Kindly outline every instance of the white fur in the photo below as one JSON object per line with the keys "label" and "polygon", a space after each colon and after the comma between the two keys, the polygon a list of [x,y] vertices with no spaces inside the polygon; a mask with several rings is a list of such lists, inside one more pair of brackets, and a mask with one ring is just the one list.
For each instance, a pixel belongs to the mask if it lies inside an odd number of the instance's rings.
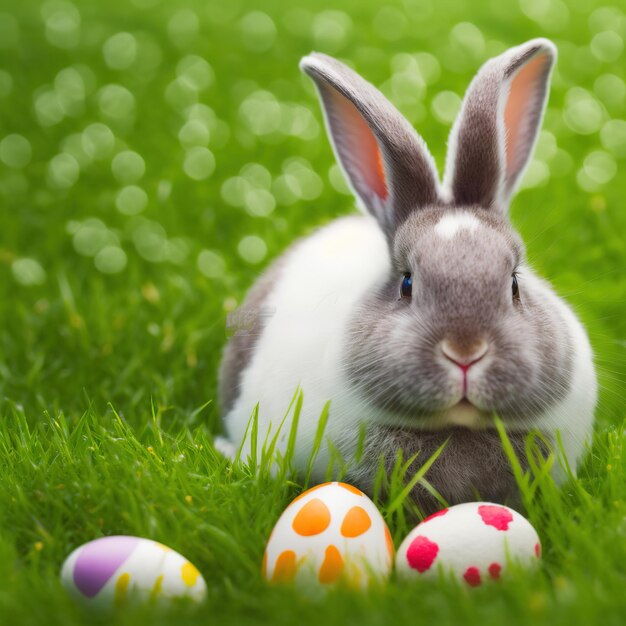
{"label": "white fur", "polygon": [[236,446],[228,439],[224,437],[219,436],[214,438],[214,448],[221,454],[228,459],[233,460],[235,459],[238,450]]}
{"label": "white fur", "polygon": [[[303,405],[300,417],[296,449],[296,462],[300,468],[305,467],[310,455],[320,415],[327,400],[332,399],[326,434],[334,441],[356,440],[358,436],[358,419],[371,420],[372,408],[351,393],[340,366],[348,321],[364,294],[388,275],[390,264],[387,244],[379,225],[370,216],[355,216],[337,220],[314,234],[300,245],[295,254],[291,255],[266,303],[275,313],[268,321],[255,349],[254,355],[241,380],[241,393],[225,420],[229,436],[237,446],[243,439],[254,405],[259,401],[259,453],[268,432],[274,435],[299,384],[303,392]],[[285,450],[292,418],[289,414],[278,441],[278,449]],[[325,446],[318,459],[317,470],[323,473],[328,462],[328,452]],[[243,447],[243,459],[249,450],[249,440]]]}
{"label": "white fur", "polygon": [[[558,296],[546,282],[525,267],[520,269],[526,289],[541,294],[554,310],[558,311],[567,328],[567,332],[574,351],[574,355],[570,389],[566,396],[537,419],[532,424],[537,428],[560,433],[566,458],[573,472],[591,440],[595,408],[597,400],[598,387],[591,346],[586,331],[570,307]],[[559,468],[555,466],[555,478],[562,479]]]}
{"label": "white fur", "polygon": [[463,230],[467,230],[473,232],[479,228],[480,224],[479,220],[472,214],[465,212],[459,212],[446,215],[435,225],[435,232],[442,238],[446,240],[450,240],[458,233]]}

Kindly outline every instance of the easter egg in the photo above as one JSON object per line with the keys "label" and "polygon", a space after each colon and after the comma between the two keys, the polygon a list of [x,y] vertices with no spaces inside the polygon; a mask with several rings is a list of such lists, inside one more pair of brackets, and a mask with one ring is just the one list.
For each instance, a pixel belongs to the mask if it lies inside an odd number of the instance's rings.
{"label": "easter egg", "polygon": [[511,508],[491,503],[476,502],[457,505],[440,511],[427,518],[413,529],[399,547],[396,557],[396,568],[400,578],[428,578],[437,577],[440,571],[451,572],[470,586],[478,586],[490,579],[498,579],[505,573],[508,564],[512,561],[524,566],[536,565],[541,553],[541,544],[536,531],[529,521]]}
{"label": "easter egg", "polygon": [[338,481],[316,486],[300,495],[289,504],[274,527],[266,548],[263,561],[263,574],[267,580],[274,582],[293,582],[308,588],[322,588],[342,581],[353,587],[364,588],[375,581],[381,582],[387,579],[393,565],[394,548],[390,533],[380,513],[372,501],[363,492],[352,486]]}
{"label": "easter egg", "polygon": [[100,609],[107,609],[133,603],[168,600],[185,597],[197,601],[204,599],[206,592],[206,583],[195,566],[177,552],[155,541],[131,536],[109,536],[94,540],[79,547],[70,554],[63,564],[61,572],[61,582],[71,595],[83,604]]}

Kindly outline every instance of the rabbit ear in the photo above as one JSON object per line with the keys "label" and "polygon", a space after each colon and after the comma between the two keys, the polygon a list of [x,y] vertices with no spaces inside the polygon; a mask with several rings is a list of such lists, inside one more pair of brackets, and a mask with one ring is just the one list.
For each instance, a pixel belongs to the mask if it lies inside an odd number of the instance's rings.
{"label": "rabbit ear", "polygon": [[376,217],[386,234],[390,237],[410,212],[419,207],[439,202],[438,178],[434,162],[423,141],[404,117],[376,88],[342,63],[323,54],[314,53],[302,59],[299,67],[314,80],[324,109],[326,125],[337,158],[352,188],[367,210]]}
{"label": "rabbit ear", "polygon": [[547,39],[534,39],[486,62],[469,86],[462,108],[450,134],[444,186],[451,195],[452,203],[464,205],[478,204],[486,208],[494,206],[501,211],[506,211],[510,197],[528,161],[535,143],[546,102],[548,81],[556,56],[556,47]]}

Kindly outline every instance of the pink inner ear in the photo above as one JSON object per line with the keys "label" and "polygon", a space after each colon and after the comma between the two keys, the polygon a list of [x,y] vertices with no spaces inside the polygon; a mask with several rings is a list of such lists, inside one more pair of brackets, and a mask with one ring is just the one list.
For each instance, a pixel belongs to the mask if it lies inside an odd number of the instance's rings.
{"label": "pink inner ear", "polygon": [[539,54],[520,69],[511,82],[509,94],[504,113],[504,120],[506,131],[506,148],[507,172],[516,172],[519,168],[518,161],[523,151],[519,150],[518,142],[524,140],[523,133],[525,132],[524,125],[525,118],[532,113],[533,105],[532,100],[535,96],[535,86],[546,69],[546,63],[550,60],[546,54]]}
{"label": "pink inner ear", "polygon": [[360,177],[368,188],[372,190],[378,197],[384,200],[388,197],[388,192],[385,177],[382,153],[374,135],[353,103],[338,92],[332,90],[331,96],[337,117],[341,120],[343,141],[352,153],[350,161],[358,168]]}

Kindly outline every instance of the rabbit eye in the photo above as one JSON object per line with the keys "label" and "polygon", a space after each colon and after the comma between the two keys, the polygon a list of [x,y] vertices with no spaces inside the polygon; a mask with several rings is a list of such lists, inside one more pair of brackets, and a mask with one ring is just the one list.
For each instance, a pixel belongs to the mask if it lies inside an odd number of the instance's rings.
{"label": "rabbit eye", "polygon": [[519,300],[519,287],[517,277],[518,276],[514,273],[512,276],[512,295],[514,300]]}
{"label": "rabbit eye", "polygon": [[411,274],[407,272],[408,273],[404,273],[402,281],[400,290],[400,294],[401,298],[411,298],[412,294],[412,281]]}

